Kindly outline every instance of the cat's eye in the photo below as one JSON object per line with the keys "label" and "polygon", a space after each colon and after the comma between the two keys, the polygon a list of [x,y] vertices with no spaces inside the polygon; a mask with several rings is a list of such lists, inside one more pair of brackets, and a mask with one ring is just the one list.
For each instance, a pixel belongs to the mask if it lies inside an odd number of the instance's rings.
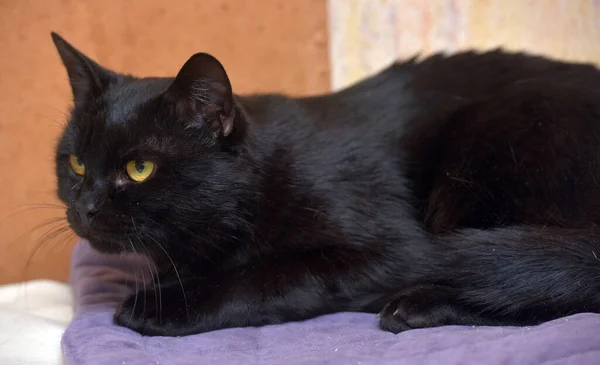
{"label": "cat's eye", "polygon": [[149,161],[141,160],[131,160],[126,165],[126,170],[128,177],[132,180],[136,182],[142,182],[146,180],[151,177],[155,170],[156,166],[153,162]]}
{"label": "cat's eye", "polygon": [[76,155],[70,155],[69,158],[69,163],[71,168],[75,173],[76,174],[81,176],[85,174],[85,166],[81,161]]}

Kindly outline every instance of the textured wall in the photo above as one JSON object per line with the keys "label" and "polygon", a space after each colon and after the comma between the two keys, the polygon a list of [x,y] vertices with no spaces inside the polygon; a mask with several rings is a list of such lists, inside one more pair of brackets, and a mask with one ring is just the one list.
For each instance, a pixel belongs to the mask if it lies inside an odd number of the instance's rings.
{"label": "textured wall", "polygon": [[572,60],[600,62],[600,1],[588,0],[329,0],[330,57],[332,64],[332,83],[334,88],[340,88],[378,70],[397,58],[407,58],[419,53],[423,55],[438,51],[454,51],[470,48],[487,49],[501,46],[513,50],[522,50],[550,55]]}
{"label": "textured wall", "polygon": [[55,30],[80,49],[107,67],[140,75],[174,75],[189,56],[198,51],[207,51],[218,57],[228,70],[235,92],[271,91],[276,90],[299,94],[322,92],[329,89],[328,59],[325,0],[288,1],[284,0],[180,0],[168,2],[157,0],[124,1],[108,0],[0,0],[0,7],[0,188],[0,283],[39,277],[65,279],[71,241],[58,239],[40,249],[26,269],[26,262],[40,242],[52,241],[50,237],[43,238],[49,226],[28,234],[35,226],[51,218],[61,216],[62,210],[31,207],[36,203],[57,203],[54,197],[53,149],[70,102],[70,90],[65,72],[53,47],[49,32]]}

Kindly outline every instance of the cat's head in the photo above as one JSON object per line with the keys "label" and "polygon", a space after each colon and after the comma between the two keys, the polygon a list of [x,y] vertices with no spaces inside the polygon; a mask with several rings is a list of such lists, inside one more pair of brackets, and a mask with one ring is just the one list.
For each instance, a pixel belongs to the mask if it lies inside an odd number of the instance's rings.
{"label": "cat's head", "polygon": [[101,66],[77,50],[54,32],[52,37],[69,76],[74,102],[72,113],[57,147],[56,164],[59,197],[67,206],[67,218],[73,230],[80,236],[89,240],[96,249],[107,252],[149,249],[156,250],[159,246],[177,245],[219,226],[235,226],[236,196],[249,185],[241,150],[247,133],[245,120],[235,100],[228,77],[222,65],[212,56],[202,53],[195,54],[183,66],[175,78],[138,78],[113,72]]}

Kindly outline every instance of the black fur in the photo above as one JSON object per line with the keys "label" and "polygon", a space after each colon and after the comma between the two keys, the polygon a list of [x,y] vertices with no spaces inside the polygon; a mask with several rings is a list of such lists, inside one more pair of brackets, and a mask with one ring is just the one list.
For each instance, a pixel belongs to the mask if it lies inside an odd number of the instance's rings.
{"label": "black fur", "polygon": [[[396,64],[342,92],[297,99],[280,95],[236,96],[219,61],[206,54],[194,55],[175,78],[138,78],[111,72],[99,66],[54,34],[53,38],[69,74],[74,94],[74,110],[56,152],[59,197],[68,205],[67,216],[73,230],[102,252],[139,251],[149,253],[159,270],[154,287],[129,298],[115,314],[116,322],[146,335],[182,335],[236,326],[255,326],[310,318],[322,314],[341,311],[381,312],[381,327],[392,332],[448,324],[527,325],[582,311],[600,312],[600,242],[596,237],[600,211],[600,73],[595,67],[499,51],[438,56]],[[123,169],[128,160],[152,160],[159,166],[154,176],[141,184],[128,180]],[[75,153],[87,167],[83,178],[70,171],[67,157]]]}

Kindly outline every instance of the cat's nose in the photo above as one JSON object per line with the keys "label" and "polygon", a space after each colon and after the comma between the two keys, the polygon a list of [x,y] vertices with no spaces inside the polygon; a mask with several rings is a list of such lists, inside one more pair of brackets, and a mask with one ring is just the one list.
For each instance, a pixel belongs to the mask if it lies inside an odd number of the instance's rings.
{"label": "cat's nose", "polygon": [[98,200],[91,198],[80,198],[77,204],[76,208],[79,215],[82,221],[85,225],[89,225],[90,221],[98,214],[100,210],[101,204]]}

